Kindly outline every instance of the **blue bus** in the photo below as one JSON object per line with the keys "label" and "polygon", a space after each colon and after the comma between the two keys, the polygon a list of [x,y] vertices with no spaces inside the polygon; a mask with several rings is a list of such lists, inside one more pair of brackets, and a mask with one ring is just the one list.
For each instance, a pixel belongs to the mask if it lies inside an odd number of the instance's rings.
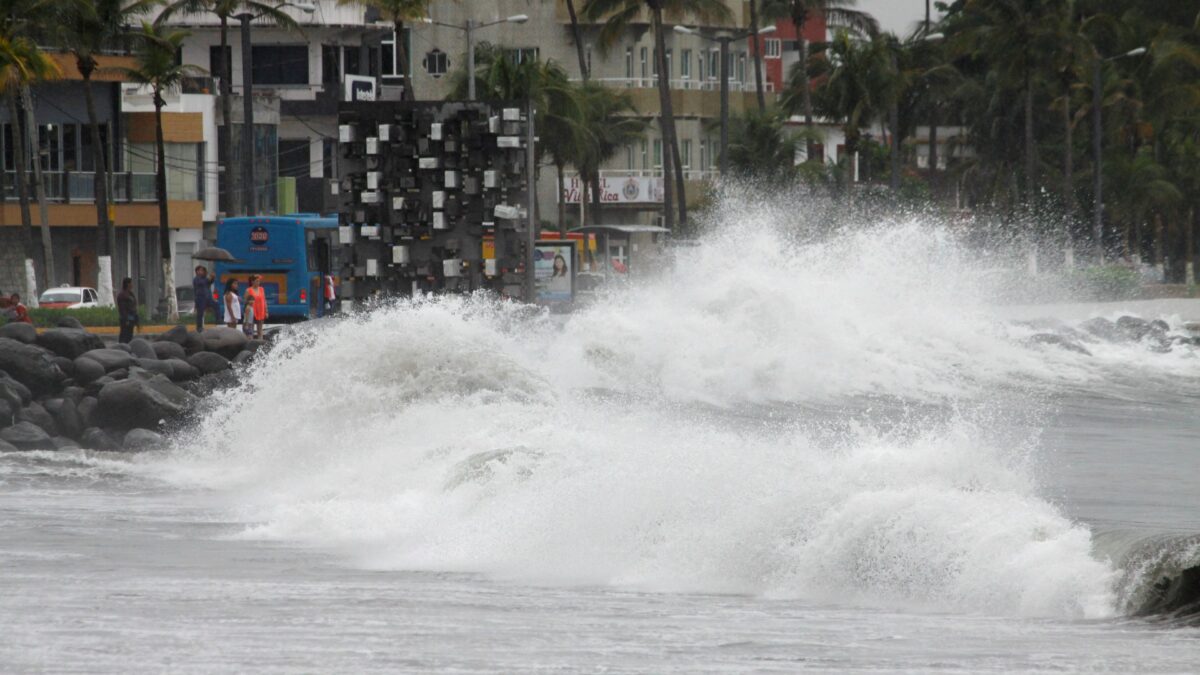
{"label": "blue bus", "polygon": [[[336,270],[334,254],[338,223],[337,217],[308,213],[296,213],[279,216],[266,216],[226,218],[218,224],[217,246],[230,252],[240,262],[218,262],[215,266],[214,297],[219,298],[223,296],[228,279],[235,278],[239,281],[239,293],[244,296],[250,274],[262,274],[268,305],[269,317],[273,320],[281,318],[304,319],[321,315],[321,279]],[[224,303],[218,302],[218,313],[223,315]]]}

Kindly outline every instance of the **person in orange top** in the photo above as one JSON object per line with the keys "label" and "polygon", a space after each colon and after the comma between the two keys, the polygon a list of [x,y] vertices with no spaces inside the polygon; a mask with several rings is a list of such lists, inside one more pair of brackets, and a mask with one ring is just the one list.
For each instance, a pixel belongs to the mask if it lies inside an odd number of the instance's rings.
{"label": "person in orange top", "polygon": [[20,296],[17,292],[10,295],[7,313],[10,321],[14,322],[21,322],[31,324],[33,323],[28,313],[26,306],[20,302]]}
{"label": "person in orange top", "polygon": [[245,319],[248,327],[253,320],[257,339],[263,339],[263,323],[268,317],[268,313],[265,292],[261,285],[262,275],[255,275],[252,279],[251,287],[247,290],[244,305],[252,310],[252,316]]}

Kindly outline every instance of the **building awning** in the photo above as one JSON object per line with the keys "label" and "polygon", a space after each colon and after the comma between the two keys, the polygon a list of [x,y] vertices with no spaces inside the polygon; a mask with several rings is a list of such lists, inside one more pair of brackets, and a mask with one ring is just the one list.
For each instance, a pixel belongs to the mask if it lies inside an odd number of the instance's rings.
{"label": "building awning", "polygon": [[657,226],[637,224],[629,224],[623,225],[609,224],[605,225],[590,225],[569,230],[570,233],[619,233],[623,234],[646,233],[665,233],[669,234],[671,230]]}

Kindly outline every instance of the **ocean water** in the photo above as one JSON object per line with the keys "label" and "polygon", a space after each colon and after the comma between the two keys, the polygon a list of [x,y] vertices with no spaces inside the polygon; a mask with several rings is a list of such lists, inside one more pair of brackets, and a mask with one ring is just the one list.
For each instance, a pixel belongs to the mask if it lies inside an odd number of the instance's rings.
{"label": "ocean water", "polygon": [[[475,298],[429,298],[295,330],[234,390],[218,395],[166,449],[134,456],[99,453],[16,453],[0,457],[0,666],[4,672],[488,672],[1106,671],[1194,672],[1200,663],[1200,419],[1200,350],[1182,342],[1191,305],[1178,303],[1167,312],[1117,304],[1013,307],[990,270],[991,254],[964,245],[953,231],[915,219],[827,232],[783,214],[732,207],[728,219],[657,278],[624,288],[565,318]],[[1132,313],[1168,322],[1169,349],[1154,340],[1104,342],[1079,329],[1083,319]],[[1048,330],[1080,344],[1088,354],[1030,339]]]}

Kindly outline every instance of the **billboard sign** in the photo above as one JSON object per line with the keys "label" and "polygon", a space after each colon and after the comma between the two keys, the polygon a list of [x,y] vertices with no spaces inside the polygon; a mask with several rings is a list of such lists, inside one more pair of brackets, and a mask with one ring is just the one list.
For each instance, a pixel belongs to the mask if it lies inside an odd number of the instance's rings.
{"label": "billboard sign", "polygon": [[375,78],[366,76],[344,75],[344,101],[376,101],[376,83]]}
{"label": "billboard sign", "polygon": [[[605,204],[661,204],[663,200],[663,183],[661,177],[627,176],[625,177],[601,177],[600,182],[600,201]],[[583,181],[578,177],[564,178],[561,199],[563,203],[578,204],[584,191]]]}
{"label": "billboard sign", "polygon": [[570,303],[574,300],[575,284],[575,243],[568,240],[538,240],[535,245],[534,256],[535,295],[537,303],[546,304]]}

